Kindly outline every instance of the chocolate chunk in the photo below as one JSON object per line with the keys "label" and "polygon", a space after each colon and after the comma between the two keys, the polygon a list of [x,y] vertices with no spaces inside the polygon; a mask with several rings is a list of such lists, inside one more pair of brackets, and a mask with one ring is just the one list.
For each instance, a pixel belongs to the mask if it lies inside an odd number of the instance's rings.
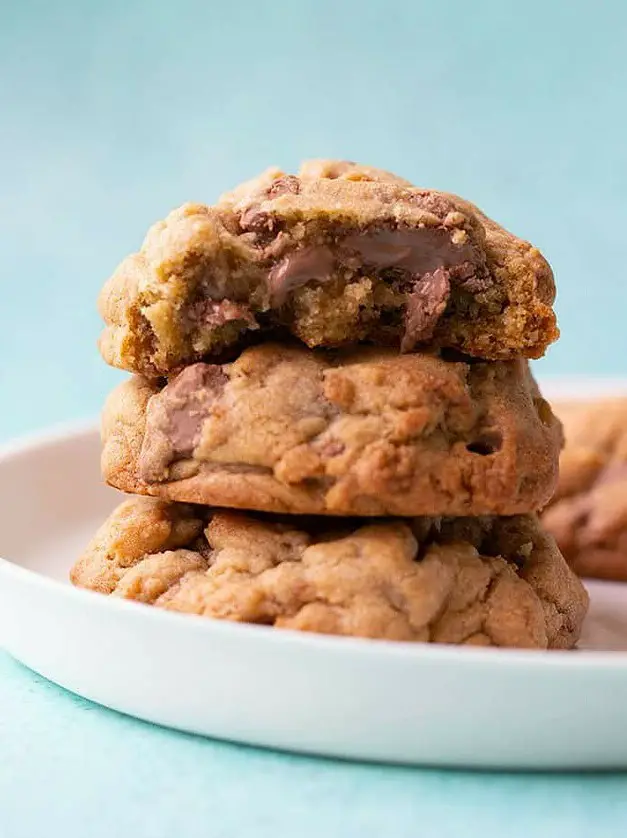
{"label": "chocolate chunk", "polygon": [[242,231],[260,233],[272,233],[275,226],[275,218],[270,214],[262,210],[257,206],[252,206],[245,210],[240,217],[239,221],[239,225]]}
{"label": "chocolate chunk", "polygon": [[342,441],[335,439],[329,439],[322,443],[314,446],[318,454],[324,459],[338,456],[344,453],[346,446]]}
{"label": "chocolate chunk", "polygon": [[615,461],[608,464],[599,474],[594,485],[598,486],[611,483],[623,482],[627,481],[627,463],[618,461]]}
{"label": "chocolate chunk", "polygon": [[[472,294],[476,294],[484,292],[494,286],[494,279],[486,272],[481,273],[475,272],[475,266],[468,264],[465,266],[460,266],[460,270],[457,271],[457,278],[459,287],[464,290]],[[466,275],[464,278],[464,271]]]}
{"label": "chocolate chunk", "polygon": [[199,442],[203,425],[223,391],[228,378],[220,366],[198,363],[187,367],[164,387],[162,391],[151,398],[147,407],[145,436],[139,463],[141,477],[148,482],[167,478],[167,467],[176,460],[191,455]]}
{"label": "chocolate chunk", "polygon": [[450,286],[449,273],[443,268],[439,268],[432,273],[425,274],[416,281],[414,288],[408,296],[405,317],[405,330],[401,344],[401,352],[410,352],[418,342],[422,342],[431,338],[438,321],[445,310],[450,292]]}
{"label": "chocolate chunk", "polygon": [[165,429],[176,453],[184,456],[190,454],[198,442],[201,428],[204,421],[210,413],[215,402],[221,394],[228,379],[220,366],[198,363],[186,368],[156,396],[151,401],[148,411],[149,416],[153,411],[153,403],[159,401],[158,411],[164,420],[160,426]]}
{"label": "chocolate chunk", "polygon": [[408,201],[426,211],[431,213],[444,220],[449,213],[456,210],[456,208],[452,201],[443,194],[427,190],[420,190],[412,189],[407,193],[406,198]]}
{"label": "chocolate chunk", "polygon": [[247,324],[248,329],[255,329],[259,328],[255,318],[248,305],[231,301],[227,299],[219,301],[204,299],[192,304],[187,311],[187,315],[191,321],[212,327],[219,327],[229,322],[240,321]]}
{"label": "chocolate chunk", "polygon": [[312,280],[325,281],[331,278],[335,263],[335,259],[332,251],[329,247],[319,246],[296,251],[288,255],[271,270],[268,277],[269,288],[274,307],[282,306],[289,292],[296,288],[301,286]]}
{"label": "chocolate chunk", "polygon": [[311,281],[325,282],[331,278],[336,265],[344,265],[353,269],[359,268],[362,264],[379,269],[397,268],[413,275],[423,275],[431,273],[442,267],[454,269],[465,279],[469,281],[475,277],[474,254],[472,247],[468,244],[459,245],[452,242],[450,232],[441,228],[424,228],[417,230],[395,230],[385,229],[349,235],[340,240],[334,249],[324,245],[306,248],[288,255],[270,271],[268,279],[273,304],[278,307],[284,303],[289,292]]}
{"label": "chocolate chunk", "polygon": [[273,198],[286,193],[298,194],[300,191],[300,181],[298,177],[290,175],[280,177],[273,181],[267,191],[268,197]]}
{"label": "chocolate chunk", "polygon": [[456,244],[452,242],[450,231],[440,228],[422,228],[415,230],[393,230],[385,229],[362,234],[353,234],[342,240],[341,247],[357,253],[366,264],[381,268],[395,267],[416,274],[424,274],[432,272],[441,267],[452,267],[475,260],[473,249],[468,243]]}

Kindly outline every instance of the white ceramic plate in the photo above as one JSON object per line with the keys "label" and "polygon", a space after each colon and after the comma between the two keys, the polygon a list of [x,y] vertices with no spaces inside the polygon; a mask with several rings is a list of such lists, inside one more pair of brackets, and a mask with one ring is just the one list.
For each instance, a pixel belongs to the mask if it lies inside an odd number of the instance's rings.
{"label": "white ceramic plate", "polygon": [[101,485],[98,469],[99,441],[94,428],[81,428],[10,446],[0,453],[0,555],[0,642],[14,657],[51,680],[98,703],[147,720],[193,732],[253,744],[340,757],[437,765],[518,768],[627,768],[627,585],[591,583],[592,605],[580,651],[551,653],[428,646],[329,637],[220,622],[162,611],[72,588],[66,581],[68,569],[120,496]]}

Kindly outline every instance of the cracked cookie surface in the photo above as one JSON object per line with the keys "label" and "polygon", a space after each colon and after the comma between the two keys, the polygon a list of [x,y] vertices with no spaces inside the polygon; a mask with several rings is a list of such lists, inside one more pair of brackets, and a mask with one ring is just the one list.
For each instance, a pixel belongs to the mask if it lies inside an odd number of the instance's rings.
{"label": "cracked cookie surface", "polygon": [[556,404],[555,409],[564,424],[566,444],[561,456],[558,489],[543,517],[544,524],[554,535],[565,557],[580,575],[627,581],[627,398],[598,401]]}
{"label": "cracked cookie surface", "polygon": [[123,491],[154,495],[171,500],[274,512],[345,515],[444,515],[511,514],[533,511],[545,505],[555,488],[562,429],[539,392],[526,362],[455,362],[419,353],[400,355],[392,350],[362,348],[356,351],[317,352],[300,347],[265,344],[245,350],[234,363],[221,365],[194,364],[164,385],[137,377],[123,384],[109,398],[103,414],[103,473],[107,482]]}
{"label": "cracked cookie surface", "polygon": [[405,352],[423,346],[450,347],[479,358],[539,357],[558,335],[552,304],[556,294],[551,269],[537,249],[504,230],[467,201],[452,195],[418,188],[384,171],[337,161],[309,161],[296,176],[272,169],[221,198],[216,205],[186,204],[152,227],[139,252],[124,260],[102,291],[98,305],[106,325],[99,346],[108,363],[152,378],[169,373],[197,360],[217,359],[254,341],[289,333],[311,347],[330,347],[366,342],[392,346]]}
{"label": "cracked cookie surface", "polygon": [[277,517],[210,509],[135,497],[122,504],[104,524],[70,574],[74,585],[172,610],[221,619],[331,634],[410,641],[537,648],[571,648],[577,641],[588,603],[586,590],[565,563],[552,538],[543,531],[534,515],[505,518],[392,519],[377,521]]}

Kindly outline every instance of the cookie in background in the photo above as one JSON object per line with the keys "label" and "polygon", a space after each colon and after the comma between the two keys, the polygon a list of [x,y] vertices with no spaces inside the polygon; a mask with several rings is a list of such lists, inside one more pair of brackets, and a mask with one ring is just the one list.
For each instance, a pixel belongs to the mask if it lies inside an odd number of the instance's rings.
{"label": "cookie in background", "polygon": [[543,523],[554,536],[565,558],[580,575],[604,579],[627,581],[627,397],[594,401],[554,403],[553,408],[563,423],[566,441],[560,460],[560,477],[557,491],[543,516]]}

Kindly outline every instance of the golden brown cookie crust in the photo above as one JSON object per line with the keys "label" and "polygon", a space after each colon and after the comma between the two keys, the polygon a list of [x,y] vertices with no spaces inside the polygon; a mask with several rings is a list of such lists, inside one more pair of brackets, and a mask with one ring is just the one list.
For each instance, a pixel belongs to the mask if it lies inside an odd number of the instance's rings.
{"label": "golden brown cookie crust", "polygon": [[556,404],[555,408],[564,424],[566,443],[560,462],[560,474],[557,492],[543,517],[544,524],[554,535],[566,559],[580,575],[627,581],[627,398],[618,398],[588,402]]}
{"label": "golden brown cookie crust", "polygon": [[98,304],[106,325],[99,345],[107,363],[153,378],[195,361],[215,357],[261,337],[276,337],[277,329],[291,333],[310,347],[347,345],[367,341],[412,351],[416,346],[450,347],[479,358],[539,357],[558,335],[552,304],[556,293],[550,267],[536,248],[507,232],[464,199],[432,190],[419,189],[387,172],[340,161],[308,161],[295,177],[273,168],[222,197],[214,207],[188,203],[151,228],[139,252],[127,258],[104,287]]}
{"label": "golden brown cookie crust", "polygon": [[367,348],[350,352],[316,352],[298,347],[266,344],[246,350],[230,365],[191,365],[164,388],[139,377],[122,384],[108,399],[103,416],[103,476],[111,485],[126,492],[155,495],[170,500],[283,513],[342,515],[459,515],[516,514],[540,509],[554,492],[562,429],[539,392],[526,362],[472,363],[454,362],[423,354],[399,355],[391,350]]}
{"label": "golden brown cookie crust", "polygon": [[167,503],[154,499],[136,498],[124,502],[101,528],[70,574],[75,585],[172,610],[220,619],[330,634],[395,640],[531,648],[571,648],[577,641],[589,601],[584,588],[563,560],[551,537],[544,533],[534,516],[474,519],[428,519],[371,521],[279,518]]}

